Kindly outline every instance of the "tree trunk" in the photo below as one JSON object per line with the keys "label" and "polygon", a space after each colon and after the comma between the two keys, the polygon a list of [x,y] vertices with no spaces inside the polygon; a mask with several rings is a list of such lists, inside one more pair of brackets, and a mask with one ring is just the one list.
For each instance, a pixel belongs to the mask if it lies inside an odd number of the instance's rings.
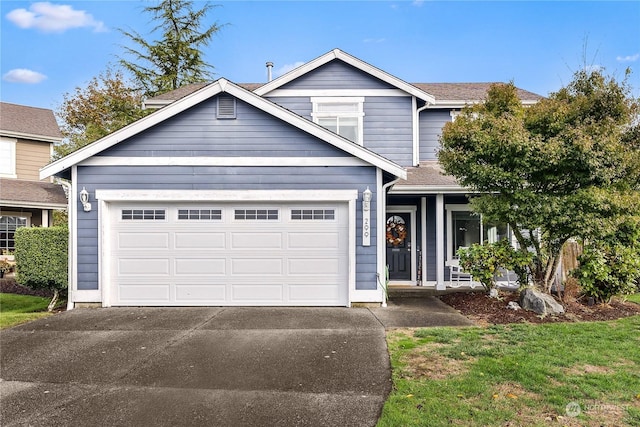
{"label": "tree trunk", "polygon": [[54,294],[47,308],[48,312],[52,312],[56,305],[58,301],[59,297],[59,290],[56,288],[53,289],[54,293]]}
{"label": "tree trunk", "polygon": [[544,279],[544,284],[546,292],[550,295],[552,285],[555,278],[555,273],[558,267],[562,255],[561,251],[552,257],[550,257]]}

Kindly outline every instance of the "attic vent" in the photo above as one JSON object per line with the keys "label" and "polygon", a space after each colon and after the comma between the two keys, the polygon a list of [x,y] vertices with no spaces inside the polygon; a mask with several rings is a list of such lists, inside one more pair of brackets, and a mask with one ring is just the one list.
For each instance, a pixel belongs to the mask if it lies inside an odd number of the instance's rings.
{"label": "attic vent", "polygon": [[236,98],[229,96],[219,96],[217,99],[217,118],[222,119],[236,119]]}

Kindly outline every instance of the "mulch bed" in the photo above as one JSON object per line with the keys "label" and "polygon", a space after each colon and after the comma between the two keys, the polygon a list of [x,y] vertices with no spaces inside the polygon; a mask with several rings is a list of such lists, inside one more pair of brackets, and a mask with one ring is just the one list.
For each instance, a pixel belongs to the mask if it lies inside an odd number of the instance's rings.
{"label": "mulch bed", "polygon": [[40,296],[50,298],[54,295],[50,290],[42,289],[38,289],[36,290],[26,287],[17,284],[14,277],[10,276],[9,277],[5,276],[6,277],[0,279],[0,293],[8,293],[24,295]]}
{"label": "mulch bed", "polygon": [[609,304],[598,304],[589,306],[582,301],[561,302],[565,309],[565,314],[553,316],[549,315],[544,317],[530,311],[508,309],[507,304],[511,301],[518,302],[518,292],[502,291],[498,298],[492,298],[482,292],[464,292],[447,294],[438,297],[444,302],[459,311],[464,315],[480,325],[519,323],[546,323],[592,321],[612,320],[640,314],[640,305],[631,302],[613,301]]}

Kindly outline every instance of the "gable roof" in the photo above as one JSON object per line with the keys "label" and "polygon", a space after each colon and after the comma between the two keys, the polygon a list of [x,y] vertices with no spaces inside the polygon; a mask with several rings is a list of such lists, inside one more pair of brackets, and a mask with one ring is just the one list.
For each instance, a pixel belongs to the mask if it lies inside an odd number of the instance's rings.
{"label": "gable roof", "polygon": [[400,178],[406,178],[406,170],[399,165],[300,116],[225,79],[222,78],[216,81],[125,127],[92,143],[61,159],[46,166],[39,171],[41,179],[60,173],[79,163],[184,111],[195,105],[221,93],[227,93],[257,108],[326,142],[366,162]]}
{"label": "gable roof", "polygon": [[62,140],[62,135],[55,118],[52,110],[9,103],[0,102],[0,135],[49,142],[58,142]]}
{"label": "gable roof", "polygon": [[[452,107],[458,107],[486,99],[488,91],[493,84],[504,84],[501,82],[484,82],[480,83],[413,83],[413,85],[428,93],[432,94],[436,99],[435,106],[442,108],[449,106]],[[534,104],[544,98],[535,93],[518,88],[516,88],[517,94],[522,103],[526,105]]]}
{"label": "gable roof", "polygon": [[339,49],[335,49],[315,59],[310,61],[291,71],[265,84],[254,90],[257,95],[264,96],[276,89],[334,60],[338,59],[401,90],[424,101],[429,104],[435,103],[435,98],[427,92],[361,60],[344,52]]}

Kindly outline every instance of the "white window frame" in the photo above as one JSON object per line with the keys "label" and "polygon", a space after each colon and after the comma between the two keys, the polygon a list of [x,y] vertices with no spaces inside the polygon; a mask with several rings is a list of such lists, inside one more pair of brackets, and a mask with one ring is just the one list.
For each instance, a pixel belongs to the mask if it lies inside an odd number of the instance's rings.
{"label": "white window frame", "polygon": [[[453,247],[454,247],[453,213],[454,212],[472,212],[470,205],[466,204],[445,204],[447,227],[447,263],[453,260],[455,255]],[[480,242],[483,242],[483,219],[481,214],[478,214],[480,225],[479,229],[480,233]]]}
{"label": "white window frame", "polygon": [[3,146],[0,150],[0,153],[4,153],[5,149],[4,146],[5,146],[8,147],[9,169],[10,170],[4,171],[0,169],[0,177],[13,178],[17,178],[16,165],[16,151],[17,139],[4,137],[0,137],[0,146]]}
{"label": "white window frame", "polygon": [[[337,118],[341,117],[357,119],[357,134],[355,144],[363,145],[364,136],[363,127],[363,119],[365,115],[363,107],[364,105],[365,97],[311,97],[312,109],[311,117],[314,123],[319,124],[319,120],[323,118]],[[319,106],[323,104],[357,104],[357,111],[339,112],[323,111],[319,111]]]}
{"label": "white window frame", "polygon": [[[26,225],[23,227],[31,227],[32,219],[32,213],[28,212],[20,212],[6,211],[2,211],[2,216],[11,217],[17,217],[26,219]],[[0,248],[0,252],[5,249],[4,248]],[[19,228],[23,228],[21,227],[17,227],[16,230]]]}

